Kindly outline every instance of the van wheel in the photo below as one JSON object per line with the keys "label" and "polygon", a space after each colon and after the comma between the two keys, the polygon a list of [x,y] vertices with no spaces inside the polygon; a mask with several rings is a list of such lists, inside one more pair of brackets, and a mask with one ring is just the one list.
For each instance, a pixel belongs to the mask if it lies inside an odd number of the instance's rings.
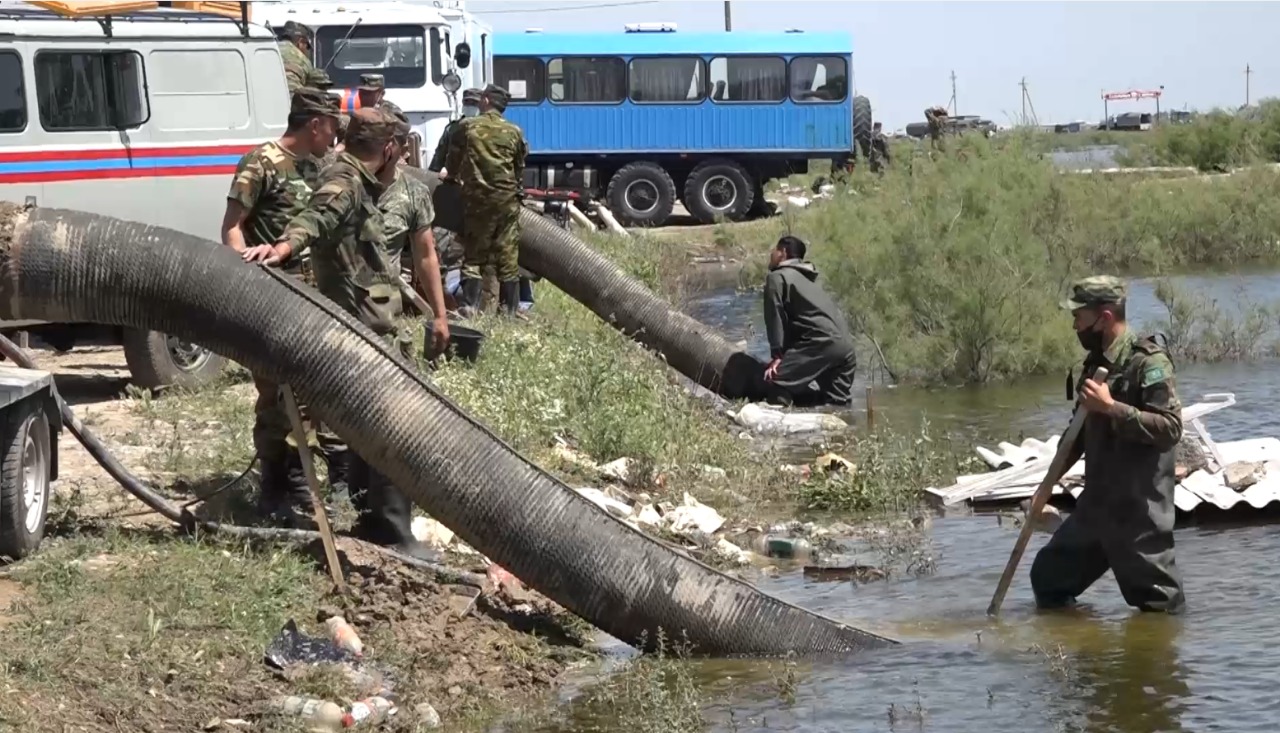
{"label": "van wheel", "polygon": [[676,198],[676,188],[671,176],[659,165],[649,162],[636,162],[624,166],[611,178],[606,195],[612,212],[623,226],[653,227],[662,225],[671,215]]}
{"label": "van wheel", "polygon": [[690,174],[685,185],[685,204],[691,214],[704,224],[714,223],[721,218],[730,221],[742,221],[753,208],[756,197],[756,186],[746,170],[736,162],[722,159],[713,159],[700,164]]}
{"label": "van wheel", "polygon": [[873,134],[873,123],[871,103],[867,97],[859,95],[854,97],[852,101],[853,113],[852,123],[855,143],[855,151],[860,148],[864,159],[870,160],[871,146]]}
{"label": "van wheel", "polygon": [[224,358],[204,348],[158,332],[126,329],[123,336],[124,354],[135,385],[144,389],[156,389],[167,386],[197,387],[207,383],[220,374],[227,362]]}
{"label": "van wheel", "polygon": [[4,452],[0,468],[0,555],[10,560],[20,560],[35,551],[42,541],[50,497],[50,472],[52,465],[51,433],[47,415],[38,398],[29,398],[10,405],[0,427],[0,447]]}

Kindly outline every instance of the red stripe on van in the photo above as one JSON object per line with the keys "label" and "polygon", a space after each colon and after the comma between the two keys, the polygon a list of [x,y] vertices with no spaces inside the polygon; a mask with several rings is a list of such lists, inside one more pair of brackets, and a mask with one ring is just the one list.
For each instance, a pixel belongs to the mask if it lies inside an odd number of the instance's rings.
{"label": "red stripe on van", "polygon": [[227,176],[234,174],[236,165],[210,165],[203,166],[166,167],[139,169],[40,172],[5,174],[0,174],[0,184],[13,183],[40,183],[91,180],[121,179],[155,177],[178,177],[214,175]]}
{"label": "red stripe on van", "polygon": [[122,158],[142,158],[214,155],[242,155],[258,145],[235,145],[166,147],[95,149],[75,150],[29,151],[8,153],[0,152],[0,163],[5,163],[78,160],[96,160]]}

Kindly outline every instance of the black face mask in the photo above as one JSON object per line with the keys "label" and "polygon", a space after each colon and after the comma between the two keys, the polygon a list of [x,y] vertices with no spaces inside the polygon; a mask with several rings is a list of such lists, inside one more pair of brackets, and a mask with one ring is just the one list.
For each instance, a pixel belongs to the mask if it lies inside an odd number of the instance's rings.
{"label": "black face mask", "polygon": [[1085,329],[1076,333],[1079,342],[1082,347],[1091,353],[1101,352],[1103,349],[1103,342],[1104,336],[1101,331],[1094,330],[1094,326],[1098,325],[1096,321]]}

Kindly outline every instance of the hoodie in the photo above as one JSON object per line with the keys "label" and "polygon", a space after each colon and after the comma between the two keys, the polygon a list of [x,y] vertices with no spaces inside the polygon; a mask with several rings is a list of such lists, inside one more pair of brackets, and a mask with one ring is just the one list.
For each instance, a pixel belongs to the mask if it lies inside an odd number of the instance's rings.
{"label": "hoodie", "polygon": [[799,259],[790,259],[782,262],[769,272],[765,282],[764,303],[764,319],[772,358],[779,358],[786,352],[799,348],[807,352],[841,357],[853,354],[853,340],[842,312],[820,284],[818,272],[812,264]]}

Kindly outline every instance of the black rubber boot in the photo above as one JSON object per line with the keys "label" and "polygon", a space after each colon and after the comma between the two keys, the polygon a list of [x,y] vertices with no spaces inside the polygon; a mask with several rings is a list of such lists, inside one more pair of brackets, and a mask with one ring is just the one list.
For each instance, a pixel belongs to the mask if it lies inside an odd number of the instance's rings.
{"label": "black rubber boot", "polygon": [[356,537],[365,541],[393,549],[408,556],[425,561],[435,562],[440,560],[440,554],[424,545],[414,537],[411,527],[411,504],[405,495],[387,479],[353,453],[351,479],[350,484],[354,491],[359,488],[358,494],[353,494],[353,502],[360,515],[353,532]]}
{"label": "black rubber boot", "polygon": [[285,456],[261,461],[261,479],[258,511],[261,517],[274,525],[295,529],[315,529],[310,492],[302,467],[300,458],[295,450],[290,449]]}
{"label": "black rubber boot", "polygon": [[461,285],[461,295],[458,312],[463,318],[471,318],[478,314],[482,295],[483,281],[479,279],[463,279]]}
{"label": "black rubber boot", "polygon": [[347,449],[330,449],[323,454],[328,470],[328,481],[333,495],[349,495],[348,477],[351,451]]}
{"label": "black rubber boot", "polygon": [[501,283],[500,296],[500,303],[503,307],[508,317],[515,317],[518,313],[520,285],[518,279]]}

